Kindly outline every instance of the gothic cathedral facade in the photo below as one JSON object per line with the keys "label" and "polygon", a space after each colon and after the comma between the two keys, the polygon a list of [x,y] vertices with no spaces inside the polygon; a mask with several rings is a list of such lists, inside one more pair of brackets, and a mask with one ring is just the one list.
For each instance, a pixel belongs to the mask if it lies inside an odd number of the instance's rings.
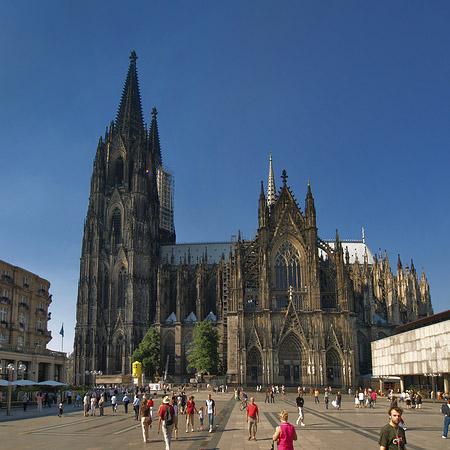
{"label": "gothic cathedral facade", "polygon": [[173,177],[163,165],[156,117],[158,112],[153,108],[150,131],[144,125],[136,66],[137,55],[133,52],[116,120],[99,141],[95,157],[81,253],[74,350],[74,371],[77,383],[87,383],[90,371],[124,375],[131,373],[131,356],[150,326],[156,327],[161,337],[161,358],[171,379],[186,380],[192,376],[187,367],[187,353],[191,347],[193,327],[197,321],[212,320],[219,331],[222,369],[228,383],[301,385],[346,387],[358,385],[358,378],[371,370],[370,341],[393,334],[395,326],[433,314],[429,288],[423,270],[419,279],[413,264],[403,267],[399,256],[395,276],[386,255],[373,256],[363,240],[341,240],[337,232],[333,241],[322,240],[318,235],[315,204],[309,181],[303,212],[287,184],[287,173],[283,171],[281,188],[276,192],[272,163],[270,158],[267,196],[262,183],[258,211],[259,225],[254,240],[245,240],[238,236],[226,243],[176,244],[173,216]]}

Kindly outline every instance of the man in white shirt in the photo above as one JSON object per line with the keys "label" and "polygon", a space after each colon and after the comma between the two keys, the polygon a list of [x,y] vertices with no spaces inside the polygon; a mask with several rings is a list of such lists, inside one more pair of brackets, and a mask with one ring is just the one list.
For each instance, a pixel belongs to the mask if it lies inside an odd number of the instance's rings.
{"label": "man in white shirt", "polygon": [[216,409],[214,400],[211,398],[211,394],[208,394],[208,399],[206,400],[207,412],[209,420],[209,424],[210,430],[209,428],[209,433],[213,433],[213,428],[214,418],[216,414]]}

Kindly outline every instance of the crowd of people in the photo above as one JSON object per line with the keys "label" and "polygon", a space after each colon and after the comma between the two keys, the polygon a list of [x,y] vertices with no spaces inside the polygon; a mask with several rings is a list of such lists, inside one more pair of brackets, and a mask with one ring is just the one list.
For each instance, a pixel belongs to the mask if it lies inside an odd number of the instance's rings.
{"label": "crowd of people", "polygon": [[[171,440],[179,438],[179,428],[185,428],[186,433],[203,430],[205,420],[210,434],[214,431],[214,419],[216,415],[216,407],[211,393],[208,393],[207,400],[196,405],[195,395],[187,395],[185,386],[181,386],[177,391],[169,391],[165,385],[163,392],[152,391],[146,387],[98,388],[75,397],[74,408],[83,407],[84,416],[105,416],[106,403],[111,404],[111,414],[116,414],[121,407],[126,415],[130,408],[134,413],[134,419],[139,422],[144,443],[149,442],[149,431],[152,427],[154,411],[157,411],[157,433],[162,432],[166,450],[171,449]],[[405,424],[402,417],[403,410],[399,405],[403,403],[406,409],[422,409],[422,392],[410,390],[396,393],[392,390],[383,398],[383,405],[376,405],[380,400],[380,393],[368,388],[354,391],[351,387],[348,391],[349,396],[353,396],[355,408],[365,408],[388,407],[389,423],[381,429],[379,441],[380,449],[389,450],[394,445],[401,449],[406,446]],[[253,397],[249,397],[244,388],[237,386],[234,390],[235,399],[245,406],[248,440],[257,440],[257,428],[260,421],[259,409]],[[293,449],[293,441],[297,439],[295,427],[288,422],[288,412],[283,410],[279,413],[280,423],[272,437],[273,442],[278,442],[278,449]],[[295,422],[296,426],[306,426],[304,415],[305,398],[309,389],[310,403],[320,404],[322,396],[318,388],[298,387],[295,405],[298,416]],[[58,416],[62,417],[64,412],[61,392],[53,393],[37,393],[37,403],[38,413],[45,406],[58,405]],[[323,390],[323,400],[326,410],[330,402],[338,411],[342,405],[342,395],[340,391],[333,393],[332,388],[328,387]],[[450,395],[439,392],[437,396],[448,401],[442,406],[442,412],[445,416],[443,438],[447,438],[450,424]],[[265,403],[275,403],[275,395],[285,395],[286,391],[284,386],[270,386],[265,391]],[[66,391],[67,404],[72,404],[72,392]],[[27,394],[23,394],[24,411],[29,402]],[[256,393],[263,393],[262,386],[257,386]],[[225,388],[218,391],[226,392]],[[210,388],[213,393],[217,391]]]}

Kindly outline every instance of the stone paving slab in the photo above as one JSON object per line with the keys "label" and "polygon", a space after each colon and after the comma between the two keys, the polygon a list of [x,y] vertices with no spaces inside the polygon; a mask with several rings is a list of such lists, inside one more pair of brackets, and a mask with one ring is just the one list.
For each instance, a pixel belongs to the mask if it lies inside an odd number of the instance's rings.
{"label": "stone paving slab", "polygon": [[[14,409],[11,417],[7,417],[4,408],[0,412],[0,449],[41,449],[64,448],[87,450],[91,449],[139,447],[160,450],[165,448],[161,434],[157,434],[155,425],[150,432],[150,444],[143,444],[140,428],[132,412],[124,414],[122,407],[117,414],[111,414],[111,409],[107,408],[105,417],[84,417],[83,412],[66,405],[63,418],[57,417],[57,408],[51,408],[38,415],[35,408],[25,412]],[[316,405],[308,395],[305,399],[305,427],[296,427],[299,440],[294,445],[294,449],[325,450],[378,449],[378,437],[380,429],[388,422],[387,410],[389,404],[382,398],[375,409],[355,409],[352,398],[345,396],[343,400],[343,409],[339,411],[331,407],[327,411],[323,403]],[[172,450],[209,450],[218,449],[247,450],[269,450],[275,427],[278,423],[278,414],[281,409],[288,410],[290,423],[294,423],[297,418],[295,407],[295,394],[277,395],[274,404],[264,403],[264,394],[253,394],[260,411],[260,422],[258,426],[257,441],[249,441],[245,413],[239,410],[239,403],[235,402],[232,394],[213,394],[218,412],[215,422],[216,427],[214,433],[197,430],[193,433],[185,433],[184,416],[180,416],[179,439],[173,441]],[[450,449],[450,439],[442,440],[443,417],[440,413],[440,403],[425,403],[422,410],[405,410],[404,417],[407,429],[408,450],[433,450]],[[193,392],[197,406],[203,405],[208,392]],[[200,425],[195,416],[195,427]]]}

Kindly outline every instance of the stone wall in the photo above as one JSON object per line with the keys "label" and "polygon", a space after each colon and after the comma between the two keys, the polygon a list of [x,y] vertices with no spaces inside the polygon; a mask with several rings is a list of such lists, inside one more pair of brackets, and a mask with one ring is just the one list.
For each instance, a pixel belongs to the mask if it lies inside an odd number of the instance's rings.
{"label": "stone wall", "polygon": [[450,374],[450,319],[436,324],[430,325],[372,342],[372,364],[374,376],[391,375],[422,375],[426,373],[431,373]]}

